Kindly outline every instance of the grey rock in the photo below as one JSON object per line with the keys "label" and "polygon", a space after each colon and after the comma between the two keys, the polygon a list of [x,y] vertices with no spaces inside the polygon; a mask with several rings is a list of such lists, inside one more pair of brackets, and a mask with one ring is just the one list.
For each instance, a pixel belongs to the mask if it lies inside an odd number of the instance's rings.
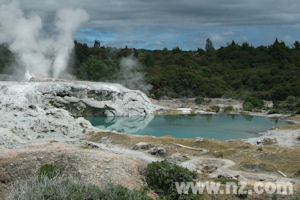
{"label": "grey rock", "polygon": [[236,179],[236,178],[231,176],[227,174],[220,174],[216,177],[219,179],[223,178],[230,179]]}
{"label": "grey rock", "polygon": [[154,146],[148,143],[142,142],[140,142],[136,144],[131,148],[134,150],[147,150],[153,147]]}
{"label": "grey rock", "polygon": [[199,137],[198,136],[195,140],[195,143],[200,143],[204,141],[204,139]]}
{"label": "grey rock", "polygon": [[166,154],[166,149],[165,148],[156,146],[157,147],[154,147],[149,150],[148,149],[148,153],[152,155],[163,156]]}
{"label": "grey rock", "polygon": [[36,106],[34,105],[29,105],[29,109],[30,108],[34,110],[36,109]]}
{"label": "grey rock", "polygon": [[257,140],[257,142],[255,143],[265,145],[269,145],[277,143],[277,139],[275,138],[264,138]]}

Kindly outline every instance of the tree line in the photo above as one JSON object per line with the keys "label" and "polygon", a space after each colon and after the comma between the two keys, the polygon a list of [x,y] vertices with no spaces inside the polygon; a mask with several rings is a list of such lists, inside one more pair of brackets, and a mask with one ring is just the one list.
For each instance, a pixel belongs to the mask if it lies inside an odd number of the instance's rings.
{"label": "tree line", "polygon": [[[289,47],[282,41],[275,40],[273,45],[253,47],[247,43],[239,44],[233,41],[226,46],[215,49],[210,39],[207,39],[205,49],[184,51],[177,47],[170,49],[165,48],[161,50],[131,49],[127,47],[118,49],[116,48],[102,46],[99,41],[95,41],[93,46],[75,41],[74,56],[71,72],[75,77],[81,80],[102,81],[115,81],[120,75],[120,62],[121,58],[134,55],[142,67],[139,69],[145,76],[145,82],[153,86],[150,92],[150,96],[154,98],[160,98],[164,96],[173,98],[184,97],[229,97],[245,99],[249,96],[254,96],[261,99],[281,101],[286,99],[291,96],[296,98],[300,97],[300,43],[296,41],[293,47]],[[4,67],[11,63],[13,57],[5,45],[0,45],[0,74]]]}

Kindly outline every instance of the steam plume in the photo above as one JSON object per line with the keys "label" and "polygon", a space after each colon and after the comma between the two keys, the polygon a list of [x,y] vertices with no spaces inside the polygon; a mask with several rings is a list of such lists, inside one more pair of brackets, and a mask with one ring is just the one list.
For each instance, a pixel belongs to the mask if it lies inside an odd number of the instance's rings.
{"label": "steam plume", "polygon": [[150,89],[151,90],[153,86],[151,84],[147,84],[144,79],[144,75],[140,70],[142,66],[141,65],[136,58],[132,55],[129,56],[121,59],[120,64],[121,72],[121,76],[118,82],[123,85],[131,89],[140,90],[148,94]]}
{"label": "steam plume", "polygon": [[55,32],[58,33],[51,37],[47,37],[43,32],[43,26],[41,18],[35,15],[29,17],[25,17],[17,1],[13,1],[11,2],[0,5],[0,43],[6,43],[9,45],[9,49],[16,55],[18,70],[24,70],[29,77],[29,75],[38,76],[59,77],[66,70],[72,49],[73,49],[74,45],[72,36],[75,34],[81,23],[82,23],[88,20],[88,15],[84,10],[78,9],[63,9],[57,12],[55,27]]}

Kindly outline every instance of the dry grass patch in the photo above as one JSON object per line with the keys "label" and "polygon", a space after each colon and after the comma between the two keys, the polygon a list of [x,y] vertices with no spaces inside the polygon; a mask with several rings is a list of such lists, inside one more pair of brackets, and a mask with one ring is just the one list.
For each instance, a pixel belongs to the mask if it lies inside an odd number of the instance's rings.
{"label": "dry grass patch", "polygon": [[198,148],[202,148],[210,150],[207,155],[213,155],[219,152],[221,152],[228,156],[234,153],[238,150],[242,149],[243,150],[251,148],[255,148],[251,145],[240,141],[225,142],[212,139],[205,139],[201,142],[196,142],[195,138],[176,138],[169,136],[162,137],[144,136],[133,135],[117,133],[109,132],[100,132],[96,133],[88,135],[88,140],[95,142],[99,142],[105,138],[111,140],[113,144],[116,144],[125,147],[130,148],[139,142],[144,142],[164,147],[167,149],[167,156],[178,152],[184,154],[188,154],[192,156],[199,156],[204,154],[198,151],[186,149],[175,145],[173,143],[184,145],[189,147]]}
{"label": "dry grass patch", "polygon": [[281,130],[295,130],[300,129],[300,124],[293,124],[293,125],[279,126],[281,127],[272,128],[272,130],[278,129]]}
{"label": "dry grass patch", "polygon": [[[257,166],[252,166],[255,168],[255,172],[265,172],[277,174],[277,170],[281,170],[289,176],[293,177],[299,167],[300,159],[300,148],[286,148],[275,145],[271,145],[259,147],[240,141],[220,141],[212,139],[205,139],[201,142],[196,142],[196,139],[191,138],[187,139],[170,137],[163,137],[141,136],[107,132],[100,132],[89,135],[88,141],[100,142],[104,137],[110,139],[112,143],[128,148],[132,147],[139,142],[144,142],[160,146],[166,148],[168,156],[178,152],[183,155],[196,156],[219,158],[230,159],[238,164],[232,168],[252,172],[251,165],[256,162]],[[205,154],[200,151],[191,150],[179,147],[171,143],[176,143],[195,148],[203,148],[209,150],[209,152]],[[248,168],[244,166],[250,167]]]}
{"label": "dry grass patch", "polygon": [[288,119],[296,121],[300,121],[300,115],[296,115],[291,117]]}

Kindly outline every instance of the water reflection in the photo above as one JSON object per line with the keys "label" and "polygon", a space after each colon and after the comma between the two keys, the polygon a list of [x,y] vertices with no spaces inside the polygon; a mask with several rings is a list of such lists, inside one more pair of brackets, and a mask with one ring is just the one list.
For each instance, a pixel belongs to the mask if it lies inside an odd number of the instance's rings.
{"label": "water reflection", "polygon": [[123,117],[106,117],[101,118],[97,117],[93,118],[93,117],[88,118],[89,121],[91,121],[92,125],[100,129],[126,133],[136,133],[146,128],[149,124],[154,118],[154,116],[152,115],[146,115],[148,116],[143,116]]}
{"label": "water reflection", "polygon": [[257,133],[265,131],[275,126],[286,125],[286,121],[279,119],[270,119],[265,117],[238,115],[216,114],[218,115],[162,115],[154,116],[152,115],[132,117],[103,117],[87,118],[94,126],[104,130],[143,135],[151,135],[160,137],[161,136],[171,135],[178,138],[192,138],[196,137],[213,138],[223,140],[233,139],[248,138],[257,136]]}
{"label": "water reflection", "polygon": [[253,120],[253,116],[249,115],[241,115],[244,119],[248,121],[252,121]]}

